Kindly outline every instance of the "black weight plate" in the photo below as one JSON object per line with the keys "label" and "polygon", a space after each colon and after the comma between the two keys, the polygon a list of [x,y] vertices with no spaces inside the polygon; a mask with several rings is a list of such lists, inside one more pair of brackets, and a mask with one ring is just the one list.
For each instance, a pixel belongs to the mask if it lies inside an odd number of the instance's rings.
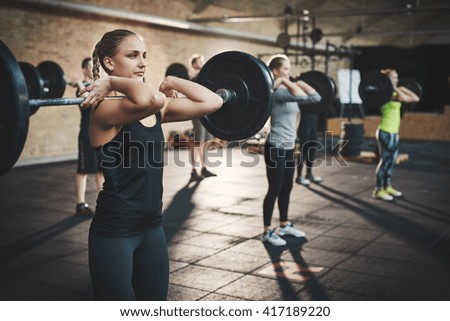
{"label": "black weight plate", "polygon": [[207,61],[200,71],[196,81],[214,92],[221,88],[232,90],[236,93],[236,98],[233,102],[226,103],[217,111],[205,116],[200,119],[205,128],[214,136],[227,141],[240,140],[245,139],[254,135],[264,126],[271,113],[272,99],[272,79],[268,69],[261,64],[258,59],[246,53],[237,51],[229,51],[218,54]]}
{"label": "black weight plate", "polygon": [[325,73],[318,71],[309,71],[300,75],[299,79],[305,82],[312,87],[319,93],[321,97],[321,101],[319,103],[311,104],[304,104],[300,103],[299,107],[302,112],[312,112],[319,113],[325,111],[331,105],[334,93],[333,84],[330,78]]}
{"label": "black weight plate", "polygon": [[273,77],[272,72],[269,67],[265,62],[260,59],[256,59],[260,66],[266,70],[270,78],[270,82],[269,84],[271,88],[273,88],[273,84],[274,80]]}
{"label": "black weight plate", "polygon": [[22,151],[27,137],[29,122],[29,116],[28,95],[25,80],[19,65],[11,52],[4,43],[0,40],[0,129],[1,133],[0,142],[0,177],[11,169],[19,157]]}
{"label": "black weight plate", "polygon": [[319,28],[315,28],[311,31],[310,36],[310,37],[313,43],[317,43],[318,42],[322,39],[323,35],[323,31]]}
{"label": "black weight plate", "polygon": [[290,42],[290,35],[286,33],[280,33],[277,37],[276,42],[277,46],[281,47],[282,48],[286,48],[289,46]]}
{"label": "black weight plate", "polygon": [[378,71],[373,71],[367,73],[363,76],[358,88],[359,94],[363,102],[365,108],[377,110],[386,103],[391,100],[393,92],[393,86],[391,81],[389,77],[383,74]]}
{"label": "black weight plate", "polygon": [[329,77],[330,80],[332,85],[332,101],[333,101],[337,94],[337,88],[336,83],[332,77]]}
{"label": "black weight plate", "polygon": [[[421,101],[423,95],[422,86],[418,82],[413,79],[407,78],[403,78],[399,80],[398,85],[399,86],[401,86],[405,87],[415,93],[419,98]],[[419,102],[410,103],[406,103],[404,107],[407,108],[404,110],[409,111],[414,111],[414,109],[420,104],[420,100]],[[403,112],[403,107],[402,110]]]}
{"label": "black weight plate", "polygon": [[402,78],[404,79],[399,80],[398,85],[399,86],[405,87],[409,89],[413,92],[421,99],[422,97],[422,87],[418,82],[413,79],[406,78]]}
{"label": "black weight plate", "polygon": [[44,86],[46,91],[44,98],[59,98],[63,97],[66,87],[66,83],[63,69],[56,63],[52,61],[42,61],[37,67],[37,68],[41,74],[44,81]]}
{"label": "black weight plate", "polygon": [[[44,98],[44,82],[42,77],[38,69],[31,64],[26,62],[19,62],[19,65],[24,76],[26,83],[28,94],[29,99],[37,99]],[[39,106],[30,106],[30,116],[34,114],[39,110]]]}

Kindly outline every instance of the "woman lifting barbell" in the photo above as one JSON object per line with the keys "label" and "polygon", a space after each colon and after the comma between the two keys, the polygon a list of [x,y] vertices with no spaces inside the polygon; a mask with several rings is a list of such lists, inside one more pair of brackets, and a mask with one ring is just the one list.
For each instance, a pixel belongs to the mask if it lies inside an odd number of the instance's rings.
{"label": "woman lifting barbell", "polygon": [[396,197],[402,196],[401,192],[393,188],[391,184],[391,179],[394,165],[398,154],[399,140],[399,133],[401,118],[401,103],[409,103],[418,102],[419,98],[416,94],[407,88],[402,86],[397,86],[398,82],[398,75],[395,69],[385,69],[380,72],[390,78],[394,89],[391,100],[381,106],[381,122],[376,132],[376,137],[379,149],[379,162],[376,171],[376,187],[373,192],[373,197],[387,201],[391,201]]}
{"label": "woman lifting barbell", "polygon": [[[89,230],[89,265],[95,298],[99,300],[130,300],[133,290],[136,300],[166,300],[167,295],[169,270],[166,239],[161,225],[163,160],[164,139],[160,123],[187,120],[200,117],[219,109],[223,103],[222,98],[208,89],[196,83],[172,76],[166,77],[157,90],[142,81],[146,70],[146,49],[142,38],[133,32],[126,30],[115,30],[105,34],[95,47],[93,54],[93,73],[96,80],[83,91],[89,93],[81,107],[95,106],[91,114],[90,129],[91,144],[95,149],[103,168],[105,179],[104,188],[98,196],[96,211]],[[108,94],[122,93],[127,98],[103,100]],[[99,79],[100,65],[108,75]],[[178,98],[177,91],[187,97]]]}
{"label": "woman lifting barbell", "polygon": [[[277,55],[270,58],[268,65],[274,76],[274,88],[271,118],[271,129],[264,148],[264,155],[266,166],[266,170],[269,187],[263,203],[263,214],[264,232],[261,241],[277,246],[284,246],[287,242],[278,236],[290,235],[296,237],[305,237],[305,232],[294,228],[292,223],[288,219],[288,211],[290,195],[292,189],[295,166],[294,150],[296,137],[296,121],[299,110],[298,103],[317,103],[322,99],[314,88],[302,81],[293,82],[289,80],[290,73],[290,63],[287,57],[283,55]],[[280,216],[280,227],[277,235],[271,225],[271,221],[274,207],[277,197]]]}

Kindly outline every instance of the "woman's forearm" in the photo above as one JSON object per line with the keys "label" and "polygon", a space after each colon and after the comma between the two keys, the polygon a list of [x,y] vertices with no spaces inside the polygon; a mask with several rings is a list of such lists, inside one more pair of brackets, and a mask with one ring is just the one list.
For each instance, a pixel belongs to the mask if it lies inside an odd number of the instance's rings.
{"label": "woman's forearm", "polygon": [[318,92],[311,86],[303,81],[297,81],[296,84],[308,95],[312,95],[316,93]]}
{"label": "woman's forearm", "polygon": [[161,85],[163,87],[169,88],[181,93],[193,101],[200,102],[213,101],[217,101],[221,98],[218,95],[207,88],[195,82],[172,76],[167,76]]}
{"label": "woman's forearm", "polygon": [[124,94],[131,103],[126,105],[129,108],[139,110],[150,108],[154,109],[163,107],[165,102],[165,95],[160,92],[156,89],[144,83],[140,80],[121,77],[107,76],[98,79],[91,84],[80,91],[80,95],[87,92],[88,94],[85,100],[81,105],[82,107],[89,106],[96,106],[108,96],[113,90]]}
{"label": "woman's forearm", "polygon": [[397,86],[396,91],[398,96],[398,100],[401,102],[410,103],[414,102],[418,102],[420,99],[416,94],[407,88],[402,86],[398,87]]}
{"label": "woman's forearm", "polygon": [[306,94],[303,90],[303,89],[299,87],[296,83],[292,82],[288,79],[284,79],[283,82],[286,87],[292,95],[297,96],[306,96]]}

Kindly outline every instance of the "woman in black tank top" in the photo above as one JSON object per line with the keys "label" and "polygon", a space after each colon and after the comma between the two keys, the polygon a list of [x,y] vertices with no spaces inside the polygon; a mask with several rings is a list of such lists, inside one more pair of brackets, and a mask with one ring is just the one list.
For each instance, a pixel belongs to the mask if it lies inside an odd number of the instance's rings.
{"label": "woman in black tank top", "polygon": [[[138,300],[165,300],[167,296],[169,270],[166,239],[161,225],[163,162],[164,139],[160,123],[167,122],[189,120],[201,117],[220,108],[224,102],[219,96],[203,86],[180,78],[169,76],[161,83],[159,90],[143,82],[146,66],[146,49],[141,36],[127,30],[115,30],[105,34],[95,47],[93,54],[93,73],[95,81],[80,93],[89,93],[81,107],[93,106],[90,122],[90,136],[91,144],[95,149],[105,176],[104,188],[98,196],[96,209],[89,233],[89,266],[96,300],[128,300],[134,297]],[[109,95],[125,95],[126,98],[102,100]],[[108,76],[99,77],[100,65]],[[182,98],[178,98],[177,92],[184,94]]]}

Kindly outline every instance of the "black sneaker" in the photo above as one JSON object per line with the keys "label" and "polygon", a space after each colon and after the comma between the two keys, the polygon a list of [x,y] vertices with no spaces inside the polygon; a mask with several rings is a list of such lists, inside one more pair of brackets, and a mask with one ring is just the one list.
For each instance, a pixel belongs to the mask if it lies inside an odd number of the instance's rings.
{"label": "black sneaker", "polygon": [[205,168],[202,168],[201,173],[202,177],[213,177],[218,175],[209,171]]}
{"label": "black sneaker", "polygon": [[194,168],[191,173],[191,177],[190,179],[191,183],[193,181],[198,181],[202,180],[203,177],[199,175],[198,174],[196,170]]}
{"label": "black sneaker", "polygon": [[93,217],[94,213],[89,207],[87,203],[78,203],[76,206],[76,215],[80,215],[89,217]]}

